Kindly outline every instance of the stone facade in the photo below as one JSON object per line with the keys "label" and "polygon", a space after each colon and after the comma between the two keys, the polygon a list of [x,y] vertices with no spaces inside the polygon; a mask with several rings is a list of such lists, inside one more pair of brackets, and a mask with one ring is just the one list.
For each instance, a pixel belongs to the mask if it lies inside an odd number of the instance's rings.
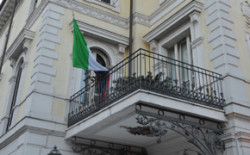
{"label": "stone facade", "polygon": [[[250,73],[248,67],[250,63],[250,9],[248,1],[241,0],[146,0],[142,3],[138,0],[133,1],[133,26],[132,43],[133,51],[142,48],[158,54],[180,60],[198,67],[217,72],[222,75],[223,85],[220,89],[225,100],[225,105],[220,109],[176,98],[145,90],[126,95],[103,109],[73,125],[68,127],[68,115],[70,107],[70,97],[82,88],[83,78],[88,75],[80,69],[72,67],[73,24],[72,20],[75,18],[90,48],[97,52],[93,53],[102,57],[105,61],[107,69],[111,69],[129,55],[129,0],[113,0],[109,1],[95,0],[39,0],[35,2],[28,0],[20,0],[17,5],[13,20],[5,57],[0,75],[0,154],[7,155],[26,155],[30,154],[47,155],[56,144],[62,155],[80,155],[71,139],[75,137],[90,139],[126,145],[131,145],[144,148],[151,155],[159,155],[163,154],[180,155],[185,153],[192,154],[199,152],[195,145],[189,144],[183,135],[170,132],[162,138],[162,143],[156,143],[152,136],[133,136],[121,128],[124,124],[137,125],[134,116],[136,103],[142,103],[170,110],[181,114],[224,123],[223,133],[219,138],[225,143],[225,150],[216,154],[231,155],[245,155],[250,154],[250,96]],[[0,7],[0,57],[2,57],[2,52],[5,42],[14,1],[8,0]],[[168,72],[168,65],[147,61],[144,56],[145,68],[152,67],[156,74],[163,70]],[[189,76],[195,80],[203,82],[207,79]],[[127,68],[119,72],[120,76],[128,73]],[[182,54],[183,48],[187,51],[186,55]],[[20,78],[17,71],[22,68]],[[153,66],[147,66],[149,62]],[[182,57],[186,56],[187,60]]]}

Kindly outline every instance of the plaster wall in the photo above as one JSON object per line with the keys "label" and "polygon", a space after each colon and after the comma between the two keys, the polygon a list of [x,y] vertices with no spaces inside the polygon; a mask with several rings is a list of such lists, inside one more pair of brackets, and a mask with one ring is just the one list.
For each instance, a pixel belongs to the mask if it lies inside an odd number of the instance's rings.
{"label": "plaster wall", "polygon": [[13,24],[9,40],[9,42],[7,47],[9,47],[16,38],[20,32],[21,32],[23,28],[26,23],[26,18],[27,20],[29,13],[28,15],[29,11],[28,13],[30,6],[30,2],[26,0],[22,0],[21,2],[16,9],[16,10],[13,20]]}

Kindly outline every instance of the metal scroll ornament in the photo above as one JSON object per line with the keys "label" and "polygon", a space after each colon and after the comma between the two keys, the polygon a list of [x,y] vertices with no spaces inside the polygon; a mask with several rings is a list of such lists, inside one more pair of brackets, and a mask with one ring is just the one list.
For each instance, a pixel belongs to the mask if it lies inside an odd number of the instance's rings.
{"label": "metal scroll ornament", "polygon": [[[210,129],[205,128],[201,128],[200,126],[193,125],[177,121],[165,120],[157,119],[159,118],[150,117],[144,116],[146,115],[139,114],[136,119],[138,123],[144,126],[148,126],[150,130],[152,136],[158,137],[157,142],[161,142],[161,137],[166,134],[168,130],[171,130],[183,136],[187,139],[189,143],[191,143],[196,146],[203,155],[215,155],[218,150],[224,151],[224,143],[219,139],[219,135],[222,134],[218,129],[218,131]],[[180,119],[184,120],[186,116],[180,115]],[[205,122],[202,121],[198,122],[200,123],[200,124]]]}

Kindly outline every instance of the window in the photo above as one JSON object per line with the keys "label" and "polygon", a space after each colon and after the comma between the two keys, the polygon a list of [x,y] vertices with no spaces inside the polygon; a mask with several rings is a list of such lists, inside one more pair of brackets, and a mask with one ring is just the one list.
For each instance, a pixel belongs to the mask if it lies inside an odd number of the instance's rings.
{"label": "window", "polygon": [[110,4],[110,0],[100,0],[103,2]]}
{"label": "window", "polygon": [[11,125],[13,117],[14,112],[14,108],[16,104],[18,94],[19,90],[19,86],[21,78],[22,72],[23,68],[22,70],[23,60],[21,60],[19,64],[19,66],[17,70],[17,73],[14,80],[14,87],[13,94],[11,96],[11,103],[9,111],[9,117],[7,122],[6,131],[8,131]]}
{"label": "window", "polygon": [[[187,64],[192,64],[192,54],[190,42],[190,37],[188,36],[179,41],[168,48],[167,49],[167,55],[170,59],[171,58],[170,62],[168,65],[168,77],[172,79],[172,81],[176,80],[180,81],[178,82],[183,84],[188,83],[191,75],[190,70],[187,69]],[[174,61],[177,60],[180,62],[178,62]],[[173,60],[174,58],[175,60]]]}
{"label": "window", "polygon": [[[90,88],[91,89],[86,92],[85,96],[81,96],[81,100],[80,98],[82,104],[87,103],[93,104],[96,103],[99,98],[99,93],[98,93],[100,88],[99,87],[97,82],[96,85],[97,86]],[[96,61],[100,64],[105,67],[109,66],[109,63],[108,58],[104,52],[98,48],[91,48],[91,50],[96,59]],[[81,88],[85,87],[86,85],[92,83],[95,79],[95,73],[92,71],[88,71],[82,70],[81,81]]]}
{"label": "window", "polygon": [[120,12],[120,0],[86,0],[86,1],[99,5],[112,10],[118,12]]}
{"label": "window", "polygon": [[38,0],[34,0],[30,2],[32,3],[31,4],[29,14],[30,14],[36,9]]}

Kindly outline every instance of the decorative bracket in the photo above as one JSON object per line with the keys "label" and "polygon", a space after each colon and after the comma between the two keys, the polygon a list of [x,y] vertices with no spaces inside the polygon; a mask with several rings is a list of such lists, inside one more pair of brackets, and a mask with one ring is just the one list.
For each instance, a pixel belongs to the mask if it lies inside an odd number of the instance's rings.
{"label": "decorative bracket", "polygon": [[[136,113],[138,114],[137,118],[137,122],[145,127],[149,127],[152,136],[158,137],[157,143],[161,142],[161,137],[165,135],[169,129],[186,138],[188,142],[194,145],[199,150],[201,154],[206,155],[216,155],[219,150],[224,152],[224,145],[223,141],[221,141],[219,137],[222,133],[222,123],[209,120],[179,113],[172,111],[161,109],[162,108],[153,107],[141,104],[137,104],[136,109]],[[141,110],[145,109],[148,111]]]}

